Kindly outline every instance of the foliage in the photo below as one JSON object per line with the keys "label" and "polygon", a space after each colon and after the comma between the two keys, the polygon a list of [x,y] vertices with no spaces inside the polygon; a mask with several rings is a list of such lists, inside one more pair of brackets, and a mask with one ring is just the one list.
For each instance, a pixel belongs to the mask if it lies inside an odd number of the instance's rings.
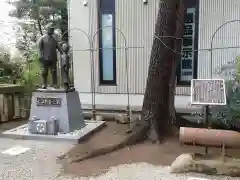
{"label": "foliage", "polygon": [[9,50],[2,45],[0,45],[0,62],[3,63],[9,63],[10,62],[10,58],[11,58]]}
{"label": "foliage", "polygon": [[15,47],[22,52],[26,52],[30,49],[34,49],[36,45],[37,39],[40,35],[37,29],[36,24],[32,23],[19,23],[20,28],[16,28],[15,30],[17,35],[17,41]]}
{"label": "foliage", "polygon": [[[218,124],[227,129],[240,129],[240,86],[239,82],[240,78],[240,56],[238,56],[233,62],[229,62],[227,65],[223,65],[221,69],[221,75],[229,76],[231,77],[230,80],[226,80],[226,94],[227,104],[224,106],[213,106],[212,109],[212,121],[216,124]],[[225,79],[229,79],[223,76],[221,76]]]}
{"label": "foliage", "polygon": [[38,58],[38,55],[39,54],[31,52],[29,56],[29,60],[26,62],[28,63],[23,66],[22,74],[20,78],[20,84],[23,85],[26,91],[31,91],[36,88],[36,84],[39,84],[41,82],[40,73],[40,66]]}
{"label": "foliage", "polygon": [[236,65],[237,75],[237,79],[240,80],[240,57],[239,55],[236,59]]}
{"label": "foliage", "polygon": [[[35,52],[30,51],[30,53],[28,53],[28,57],[19,57],[21,60],[14,58],[10,58],[12,57],[6,52],[4,52],[0,53],[0,83],[3,84],[19,84],[23,85],[26,90],[26,91],[30,91],[34,89],[35,88],[37,83],[40,83],[40,65],[38,59],[38,54]],[[4,56],[3,54],[8,54]],[[8,58],[4,57],[7,56]]]}
{"label": "foliage", "polygon": [[[17,40],[16,47],[21,52],[21,60],[19,64],[14,67],[16,67],[14,71],[16,72],[17,76],[14,76],[14,73],[12,73],[10,79],[15,81],[15,83],[19,83],[25,87],[28,92],[35,88],[36,84],[39,84],[41,79],[40,76],[40,65],[38,59],[38,55],[36,49],[36,45],[37,39],[44,33],[46,25],[52,22],[55,26],[55,28],[60,30],[61,34],[65,34],[63,40],[68,41],[68,34],[66,33],[68,29],[68,21],[67,0],[9,0],[9,3],[13,5],[14,9],[10,12],[10,16],[17,18],[19,20],[18,24],[14,28],[17,36]],[[1,55],[0,58],[1,61]]]}
{"label": "foliage", "polygon": [[18,66],[18,63],[12,61],[11,54],[10,56],[9,50],[2,45],[0,45],[0,83],[12,83],[12,77],[11,77],[14,73],[14,72]]}
{"label": "foliage", "polygon": [[10,15],[19,19],[23,19],[30,20],[37,22],[36,21],[40,20],[42,26],[45,26],[49,23],[53,23],[55,24],[57,28],[63,29],[67,30],[67,19],[68,21],[67,15],[68,17],[67,10],[67,1],[65,0],[17,0],[9,3],[14,4],[15,8],[10,14]]}
{"label": "foliage", "polygon": [[20,50],[26,51],[29,47],[27,47],[31,44],[35,44],[38,37],[44,33],[45,28],[47,24],[52,23],[54,24],[56,29],[60,29],[62,35],[64,34],[63,40],[66,41],[68,40],[68,34],[66,33],[68,29],[68,17],[67,4],[67,0],[16,0],[12,1],[8,1],[16,8],[9,15],[16,18],[21,21],[15,31],[19,34],[18,41],[16,47]]}
{"label": "foliage", "polygon": [[237,84],[232,81],[227,81],[226,85],[226,89],[227,105],[223,106],[213,106],[212,109],[212,121],[216,124],[218,124],[226,129],[240,129],[240,85]]}

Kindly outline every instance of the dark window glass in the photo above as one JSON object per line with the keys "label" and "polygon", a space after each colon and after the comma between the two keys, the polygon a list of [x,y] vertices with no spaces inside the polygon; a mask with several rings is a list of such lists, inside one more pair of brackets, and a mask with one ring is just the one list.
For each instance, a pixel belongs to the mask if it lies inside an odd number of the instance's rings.
{"label": "dark window glass", "polygon": [[99,30],[100,28],[99,35],[99,62],[100,60],[99,67],[100,85],[116,85],[116,62],[115,41],[115,0],[99,0]]}
{"label": "dark window glass", "polygon": [[99,9],[101,12],[104,11],[115,12],[115,0],[98,0],[99,2]]}

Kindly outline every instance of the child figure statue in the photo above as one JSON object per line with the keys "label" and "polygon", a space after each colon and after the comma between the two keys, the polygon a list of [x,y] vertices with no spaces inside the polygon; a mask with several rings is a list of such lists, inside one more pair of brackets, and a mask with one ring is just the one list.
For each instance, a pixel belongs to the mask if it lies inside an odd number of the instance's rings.
{"label": "child figure statue", "polygon": [[68,47],[67,43],[63,43],[62,46],[62,51],[63,53],[61,55],[61,71],[64,87],[64,89],[67,91],[65,92],[74,91],[76,90],[72,87],[70,87],[70,85],[71,81],[70,83],[69,73],[70,65],[68,53],[69,49],[69,45]]}

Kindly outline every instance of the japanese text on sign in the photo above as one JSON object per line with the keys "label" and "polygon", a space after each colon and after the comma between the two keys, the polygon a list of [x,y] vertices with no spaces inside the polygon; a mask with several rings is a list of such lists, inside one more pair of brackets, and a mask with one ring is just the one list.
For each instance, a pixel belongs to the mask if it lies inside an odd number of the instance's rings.
{"label": "japanese text on sign", "polygon": [[226,100],[225,83],[223,79],[193,79],[191,82],[191,104],[212,105],[226,105]]}
{"label": "japanese text on sign", "polygon": [[39,106],[55,106],[60,107],[61,105],[61,99],[59,98],[51,98],[37,97],[36,101],[36,105]]}

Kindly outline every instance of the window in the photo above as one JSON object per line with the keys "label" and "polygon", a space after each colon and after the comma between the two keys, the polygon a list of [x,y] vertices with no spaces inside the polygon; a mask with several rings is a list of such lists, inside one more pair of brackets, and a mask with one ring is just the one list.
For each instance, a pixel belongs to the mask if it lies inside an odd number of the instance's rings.
{"label": "window", "polygon": [[99,62],[100,60],[99,67],[99,79],[100,85],[116,85],[116,56],[115,43],[116,45],[115,38],[115,0],[99,0],[99,17],[98,15],[99,27],[100,31],[99,32]]}
{"label": "window", "polygon": [[190,85],[191,80],[195,78],[197,78],[197,51],[194,50],[197,49],[198,43],[198,13],[197,4],[196,2],[194,6],[192,3],[190,8],[187,4],[185,4],[186,8],[185,21],[184,32],[182,48],[182,55],[177,72],[177,84],[182,85]]}

